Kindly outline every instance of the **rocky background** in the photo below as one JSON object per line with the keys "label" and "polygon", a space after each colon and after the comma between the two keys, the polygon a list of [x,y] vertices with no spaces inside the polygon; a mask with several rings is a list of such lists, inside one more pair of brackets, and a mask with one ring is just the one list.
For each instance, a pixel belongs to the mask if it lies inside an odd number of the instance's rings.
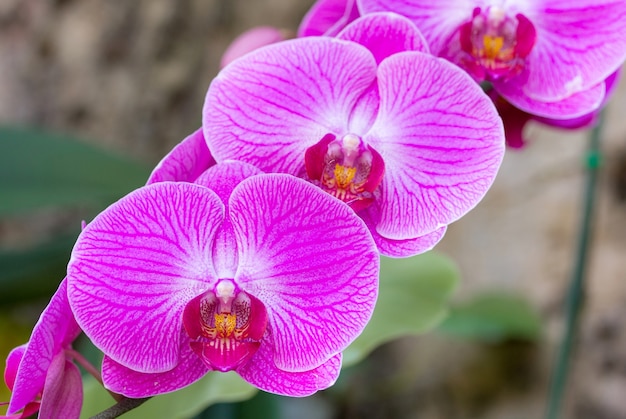
{"label": "rocky background", "polygon": [[[507,153],[501,172],[487,198],[470,214],[452,226],[438,249],[457,261],[464,277],[456,298],[463,299],[491,289],[516,291],[530,300],[543,319],[544,332],[539,342],[476,343],[433,334],[417,338],[407,338],[377,350],[356,377],[346,379],[351,386],[341,404],[341,418],[538,418],[544,414],[550,367],[562,332],[565,289],[573,269],[578,229],[581,215],[587,132],[564,132],[533,125],[528,127],[529,147]],[[175,144],[199,126],[205,92],[218,67],[221,54],[236,35],[255,25],[272,25],[294,30],[313,0],[1,0],[0,5],[0,123],[21,124],[69,133],[153,165]],[[626,142],[626,82],[622,84],[608,107],[603,138],[604,158],[601,171],[586,302],[579,339],[569,383],[565,418],[626,419]],[[34,218],[17,218],[0,224],[0,245],[18,247],[55,233],[76,220],[70,215],[51,211]],[[310,417],[328,417],[320,406]]]}

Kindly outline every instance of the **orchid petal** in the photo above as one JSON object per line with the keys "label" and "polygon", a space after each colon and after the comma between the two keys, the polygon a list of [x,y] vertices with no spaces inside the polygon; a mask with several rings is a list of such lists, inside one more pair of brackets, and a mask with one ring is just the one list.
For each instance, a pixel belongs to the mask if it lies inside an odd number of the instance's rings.
{"label": "orchid petal", "polygon": [[585,115],[598,109],[603,102],[606,89],[603,81],[601,83],[591,88],[574,94],[561,100],[553,102],[544,102],[532,99],[523,92],[520,86],[517,86],[511,83],[494,83],[494,89],[504,98],[514,106],[524,111],[537,116],[555,119],[570,119],[579,117]]}
{"label": "orchid petal", "polygon": [[574,94],[591,88],[604,80],[622,64],[626,58],[626,3],[622,0],[582,0],[575,2],[568,0],[549,0],[528,5],[526,14],[535,26],[537,31],[537,42],[528,58],[528,69],[523,89],[525,94],[538,101],[551,102],[562,100]]}
{"label": "orchid petal", "polygon": [[404,52],[393,55],[381,63],[378,74],[381,101],[378,119],[364,140],[380,153],[385,163],[385,175],[381,184],[380,219],[376,229],[379,234],[389,239],[400,240],[412,239],[429,233],[459,218],[477,204],[493,182],[504,153],[504,137],[502,124],[491,101],[468,75],[449,62],[418,52]]}
{"label": "orchid petal", "polygon": [[443,237],[447,228],[444,226],[428,234],[413,239],[401,240],[396,240],[388,239],[380,235],[375,229],[379,219],[379,209],[376,203],[365,210],[358,213],[364,221],[369,229],[381,255],[389,257],[402,258],[413,256],[431,250]]}
{"label": "orchid petal", "polygon": [[202,173],[208,168],[214,165],[215,161],[209,151],[203,134],[202,129],[198,129],[173,148],[159,163],[150,175],[147,184],[168,181],[177,181],[192,182]]}
{"label": "orchid petal", "polygon": [[259,349],[248,363],[236,370],[239,375],[251,384],[267,392],[294,397],[301,397],[310,395],[319,390],[325,389],[334,384],[338,377],[341,369],[341,354],[337,354],[321,365],[309,371],[297,372],[287,372],[276,367],[272,358],[273,354],[271,344],[265,343]]}
{"label": "orchid petal", "polygon": [[223,219],[223,205],[215,193],[201,186],[187,183],[162,182],[146,186],[133,192],[111,206],[87,225],[78,238],[68,268],[68,294],[78,322],[95,345],[118,363],[141,372],[163,372],[173,369],[179,362],[179,334],[182,329],[182,312],[188,301],[216,284],[216,278],[210,255],[216,231]]}
{"label": "orchid petal", "polygon": [[322,37],[314,38],[310,37],[292,40],[268,46],[248,54],[224,69],[213,81],[208,91],[203,112],[204,131],[208,146],[217,161],[232,159],[250,163],[267,172],[284,172],[296,175],[304,175],[304,155],[306,149],[316,143],[327,133],[344,134],[349,115],[358,99],[374,80],[376,73],[376,65],[370,52],[358,44]]}
{"label": "orchid petal", "polygon": [[54,358],[80,334],[80,329],[74,318],[68,302],[66,280],[64,279],[49,303],[42,313],[37,323],[34,327],[28,344],[19,365],[15,379],[12,396],[9,405],[8,412],[13,413],[23,409],[30,402],[34,401],[43,390],[49,368]]}
{"label": "orchid petal", "polygon": [[[207,187],[216,193],[223,203],[227,206],[228,200],[235,187],[244,179],[257,174],[262,173],[259,169],[247,163],[236,161],[226,161],[210,168],[197,179],[195,183]],[[226,217],[221,227],[217,233],[212,253],[216,274],[218,278],[232,278],[235,273],[238,261],[237,256],[237,249],[233,234],[232,227],[230,220]],[[226,207],[226,213],[229,211]]]}
{"label": "orchid petal", "polygon": [[356,4],[356,0],[318,0],[311,8],[304,17],[298,29],[298,37],[315,36],[319,36],[324,35],[333,37],[348,24],[357,18],[359,14]]}
{"label": "orchid petal", "polygon": [[377,64],[389,56],[398,52],[415,50],[428,53],[429,51],[426,41],[421,33],[415,25],[408,19],[400,15],[393,13],[386,12],[370,14],[357,19],[341,31],[337,36],[337,38],[358,43],[369,49],[373,54]]}
{"label": "orchid petal", "polygon": [[14,385],[17,374],[18,369],[28,344],[24,344],[17,347],[12,350],[9,354],[6,360],[6,367],[4,373],[4,379],[7,386],[9,390],[13,390]]}
{"label": "orchid petal", "polygon": [[364,15],[376,12],[393,12],[406,17],[415,23],[428,42],[432,53],[438,55],[447,48],[451,42],[461,42],[452,38],[463,23],[471,18],[473,9],[478,5],[479,1],[465,0],[414,0],[408,1],[386,0],[357,0],[360,12]]}
{"label": "orchid petal", "polygon": [[266,26],[252,28],[246,31],[233,40],[224,53],[220,62],[220,68],[222,68],[229,64],[236,59],[261,47],[285,40],[287,38],[285,32],[277,28]]}
{"label": "orchid petal", "polygon": [[48,373],[40,406],[39,419],[56,419],[61,418],[68,419],[79,418],[82,404],[83,394],[81,374],[78,368],[70,361],[65,358],[64,354],[60,353],[55,357],[50,366]]}
{"label": "orchid petal", "polygon": [[149,397],[178,390],[191,384],[203,377],[209,370],[199,357],[192,351],[189,345],[189,338],[183,330],[180,339],[180,363],[170,370],[162,373],[144,373],[132,370],[116,362],[106,355],[103,359],[102,368],[102,376],[105,387],[114,392],[132,398],[140,398]]}
{"label": "orchid petal", "polygon": [[348,206],[304,180],[281,174],[248,178],[232,193],[230,205],[232,221],[239,247],[239,269],[234,281],[244,290],[264,302],[268,315],[268,328],[274,336],[274,362],[279,369],[292,372],[308,371],[320,365],[345,348],[360,332],[370,318],[376,298],[379,263],[378,253],[365,225]]}

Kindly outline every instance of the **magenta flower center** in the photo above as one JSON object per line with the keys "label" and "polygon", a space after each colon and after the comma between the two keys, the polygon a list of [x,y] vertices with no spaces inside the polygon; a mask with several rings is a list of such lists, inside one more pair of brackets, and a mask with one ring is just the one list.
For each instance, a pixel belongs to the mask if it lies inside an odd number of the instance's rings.
{"label": "magenta flower center", "polygon": [[186,332],[192,340],[190,344],[191,348],[210,368],[224,372],[234,369],[248,360],[258,349],[267,325],[267,313],[261,301],[238,289],[231,279],[222,279],[217,284],[214,291],[209,291],[191,300],[186,307],[183,316],[183,321]]}
{"label": "magenta flower center", "polygon": [[325,191],[348,204],[356,211],[363,209],[372,204],[375,199],[374,192],[380,183],[384,172],[384,163],[380,154],[371,147],[365,144],[361,138],[354,134],[348,134],[339,140],[332,134],[328,134],[319,142],[306,150],[305,157],[306,170],[310,180]]}
{"label": "magenta flower center", "polygon": [[461,65],[467,69],[477,79],[493,81],[511,78],[521,73],[526,64],[526,58],[531,51],[536,41],[536,32],[532,23],[523,14],[518,14],[514,17],[507,15],[504,10],[494,6],[490,6],[483,10],[476,8],[470,21],[461,26],[460,31],[461,48],[465,54],[461,59]]}

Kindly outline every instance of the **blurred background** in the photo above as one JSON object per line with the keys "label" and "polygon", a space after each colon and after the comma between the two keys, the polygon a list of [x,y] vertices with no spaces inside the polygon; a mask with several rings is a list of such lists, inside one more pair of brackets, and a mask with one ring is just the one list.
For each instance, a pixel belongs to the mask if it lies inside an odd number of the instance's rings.
{"label": "blurred background", "polygon": [[[446,327],[421,336],[404,338],[378,348],[366,361],[346,371],[337,386],[314,397],[281,403],[284,417],[315,418],[537,418],[544,415],[551,368],[563,330],[564,294],[574,268],[577,235],[580,226],[588,131],[566,132],[531,124],[527,128],[528,147],[508,152],[493,188],[478,207],[451,227],[436,249],[456,261],[463,277],[453,299],[458,302],[471,302],[490,294],[507,293],[519,296],[539,318],[538,333],[446,333]],[[79,138],[88,148],[76,152],[77,159],[98,168],[98,160],[89,154],[93,147],[104,150],[120,169],[97,172],[87,185],[111,182],[121,176],[127,180],[127,190],[141,185],[151,168],[179,141],[200,126],[202,105],[208,85],[217,72],[221,55],[233,37],[254,26],[269,25],[294,30],[313,0],[138,0],[130,2],[99,0],[1,0],[0,5],[0,125],[26,126]],[[626,419],[626,125],[626,83],[621,83],[606,111],[602,140],[603,158],[600,171],[585,304],[567,388],[564,418]],[[32,327],[63,274],[71,246],[83,219],[88,220],[126,190],[112,189],[88,203],[78,202],[63,207],[0,211],[0,358],[4,359],[11,348],[26,341]],[[2,162],[0,183],[20,182],[9,177],[8,165],[36,170],[55,158],[44,145],[24,141],[24,161]],[[276,401],[272,397],[248,403],[248,417],[255,417],[253,405]],[[220,404],[205,414],[212,417],[231,408]],[[8,401],[8,390],[0,389],[0,401]],[[1,131],[0,144],[8,144],[7,131]],[[72,162],[55,162],[71,170]],[[51,254],[62,262],[49,264]]]}

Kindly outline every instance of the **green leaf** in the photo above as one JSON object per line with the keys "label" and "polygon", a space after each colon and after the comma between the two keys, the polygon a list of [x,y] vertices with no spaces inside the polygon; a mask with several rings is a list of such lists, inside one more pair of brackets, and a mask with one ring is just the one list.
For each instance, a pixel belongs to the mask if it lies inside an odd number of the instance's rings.
{"label": "green leaf", "polygon": [[61,236],[30,249],[20,251],[12,250],[0,250],[0,290],[0,304],[41,297],[48,297],[52,295],[65,275],[72,247],[75,242],[78,233]]}
{"label": "green leaf", "polygon": [[0,198],[0,215],[15,214],[44,207],[81,204],[107,204],[119,198],[131,190],[144,184],[150,172],[148,168],[124,157],[97,148],[74,138],[28,128],[0,127]]}
{"label": "green leaf", "polygon": [[381,266],[379,296],[372,318],[362,334],[343,353],[343,365],[347,366],[357,363],[376,347],[386,342],[402,336],[420,334],[430,330],[446,317],[448,300],[458,281],[459,275],[454,263],[446,257],[431,251],[411,258],[399,259],[381,258]]}
{"label": "green leaf", "polygon": [[438,329],[444,333],[463,337],[488,340],[503,340],[509,338],[516,338],[534,340],[539,336],[541,329],[541,319],[526,300],[514,295],[499,293],[492,293],[478,296],[469,301],[456,305],[451,309],[450,314]]}
{"label": "green leaf", "polygon": [[[125,419],[163,418],[182,419],[191,417],[199,413],[211,404],[223,402],[235,402],[249,399],[258,391],[233,372],[223,373],[211,372],[200,380],[192,385],[178,391],[154,397],[139,407],[123,415]],[[81,418],[88,418],[112,406],[114,401],[107,391],[92,377],[84,377],[84,399]]]}

